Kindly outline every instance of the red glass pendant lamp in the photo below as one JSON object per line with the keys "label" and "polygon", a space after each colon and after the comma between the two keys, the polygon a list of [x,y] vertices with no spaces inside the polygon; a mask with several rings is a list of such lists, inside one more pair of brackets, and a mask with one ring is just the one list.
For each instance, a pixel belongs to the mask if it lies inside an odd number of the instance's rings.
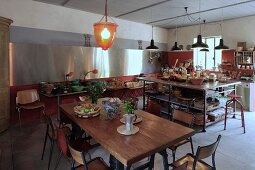
{"label": "red glass pendant lamp", "polygon": [[114,41],[116,33],[117,27],[118,25],[113,21],[114,22],[110,22],[108,21],[107,4],[107,0],[105,2],[105,13],[101,20],[99,22],[95,23],[94,24],[94,33],[96,41],[97,44],[104,50],[106,50],[111,47]]}

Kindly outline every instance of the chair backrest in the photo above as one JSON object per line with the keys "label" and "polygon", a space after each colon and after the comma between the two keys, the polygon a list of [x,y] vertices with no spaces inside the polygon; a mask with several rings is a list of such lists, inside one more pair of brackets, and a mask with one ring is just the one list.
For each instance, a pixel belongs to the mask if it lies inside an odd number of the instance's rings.
{"label": "chair backrest", "polygon": [[[196,165],[196,162],[199,160],[204,159],[210,156],[213,156],[214,157],[215,155],[216,150],[218,146],[219,142],[221,138],[221,135],[218,135],[218,137],[216,141],[216,142],[213,143],[209,145],[205,146],[198,146],[198,147],[194,161],[193,165],[193,169],[195,169]],[[215,164],[213,161],[214,166]],[[214,162],[214,158],[213,159]]]}
{"label": "chair backrest", "polygon": [[68,145],[69,149],[72,157],[76,162],[82,165],[86,164],[85,160],[86,161],[84,154],[82,153],[84,152],[79,151],[75,149],[69,144]]}
{"label": "chair backrest", "polygon": [[18,91],[17,93],[16,100],[16,104],[27,104],[32,103],[36,101],[39,101],[40,100],[39,97],[38,93],[36,89],[30,89],[32,90],[28,90]]}
{"label": "chair backrest", "polygon": [[150,113],[155,115],[160,116],[161,108],[160,104],[153,100],[148,100],[147,105],[146,111]]}
{"label": "chair backrest", "polygon": [[62,153],[67,157],[68,157],[72,156],[70,155],[70,151],[68,147],[68,143],[66,135],[63,129],[59,128],[58,130],[57,128],[57,144]]}
{"label": "chair backrest", "polygon": [[177,121],[185,124],[190,127],[194,126],[193,125],[194,119],[194,117],[192,113],[188,113],[183,111],[174,109],[172,115],[172,117],[173,121]]}
{"label": "chair backrest", "polygon": [[177,167],[173,168],[173,170],[187,170],[188,162],[189,161],[186,162],[183,164]]}

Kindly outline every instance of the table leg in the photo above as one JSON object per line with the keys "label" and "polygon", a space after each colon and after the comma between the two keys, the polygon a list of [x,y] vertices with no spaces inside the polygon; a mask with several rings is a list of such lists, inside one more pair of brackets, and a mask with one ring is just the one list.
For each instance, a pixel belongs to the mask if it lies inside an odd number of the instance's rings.
{"label": "table leg", "polygon": [[159,152],[160,154],[160,156],[161,154],[163,158],[163,162],[164,170],[169,170],[168,157],[168,153],[167,155],[166,149],[164,150]]}

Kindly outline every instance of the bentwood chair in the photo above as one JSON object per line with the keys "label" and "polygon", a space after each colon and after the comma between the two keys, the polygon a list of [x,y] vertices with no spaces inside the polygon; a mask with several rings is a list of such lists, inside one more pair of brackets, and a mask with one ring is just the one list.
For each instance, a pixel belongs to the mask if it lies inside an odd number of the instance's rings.
{"label": "bentwood chair", "polygon": [[16,101],[16,107],[18,111],[19,117],[19,123],[21,128],[21,111],[26,110],[42,109],[41,110],[44,115],[45,106],[44,103],[40,102],[39,94],[38,93],[36,89],[30,89],[32,90],[27,90],[19,91],[17,92]]}
{"label": "bentwood chair", "polygon": [[[215,153],[218,145],[221,138],[221,135],[219,135],[216,141],[216,142],[206,146],[199,146],[197,149],[196,155],[191,154],[189,153],[185,156],[177,160],[170,165],[173,166],[175,169],[175,167],[179,167],[187,162],[188,162],[187,170],[216,170],[215,157]],[[212,165],[210,165],[203,161],[201,160],[211,156],[212,158]]]}
{"label": "bentwood chair", "polygon": [[[71,159],[72,157],[70,151],[68,147],[68,141],[70,140],[69,136],[71,135],[67,133],[66,132],[63,128],[61,128],[56,130],[57,132],[57,144],[60,151],[54,170],[56,170],[59,164],[61,159],[64,156],[68,161],[69,159],[70,163],[72,162]],[[84,152],[88,153],[89,159],[91,159],[91,157],[88,151],[93,148],[92,147],[85,139],[81,138],[71,141],[70,142],[74,149],[81,151],[79,152]]]}
{"label": "bentwood chair", "polygon": [[[48,164],[48,170],[50,169],[50,167],[52,156],[53,151],[56,140],[56,131],[54,127],[53,123],[51,119],[48,115],[43,115],[43,119],[46,125],[46,129],[44,141],[43,150],[41,158],[42,161],[44,156],[46,144],[47,143],[47,139],[51,140],[50,141],[50,150]],[[69,128],[65,127],[63,127],[63,132],[64,130],[66,134],[71,134],[71,132]]]}
{"label": "bentwood chair", "polygon": [[[172,115],[172,119],[174,122],[178,122],[189,127],[192,127],[193,125],[194,116],[190,113],[187,113],[183,111],[177,110],[174,109]],[[194,153],[193,145],[192,138],[193,137],[190,137],[186,139],[181,141],[178,143],[168,148],[172,151],[173,163],[175,160],[175,156],[177,148],[187,143],[190,143],[192,152],[193,155]]]}
{"label": "bentwood chair", "polygon": [[[101,157],[97,157],[89,160],[87,162],[86,157],[86,153],[88,152],[80,151],[79,151],[72,146],[73,145],[68,145],[71,155],[73,159],[72,168],[72,170],[83,170],[81,169],[88,170],[110,170],[110,169]],[[76,161],[79,165],[75,167],[75,163]]]}

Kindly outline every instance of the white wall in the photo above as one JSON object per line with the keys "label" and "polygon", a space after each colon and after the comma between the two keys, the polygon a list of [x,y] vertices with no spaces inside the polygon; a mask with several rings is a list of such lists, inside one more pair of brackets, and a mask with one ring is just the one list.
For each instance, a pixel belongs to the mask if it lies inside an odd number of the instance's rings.
{"label": "white wall", "polygon": [[[250,16],[248,17],[247,17],[235,19],[223,21],[222,27],[223,29],[223,34],[224,44],[228,46],[232,49],[236,49],[237,45],[237,42],[246,42],[246,46],[247,48],[255,46],[255,33],[254,29],[255,25],[255,16]],[[199,27],[197,24],[196,26],[192,26],[180,28],[178,30],[178,44],[183,44],[185,50],[188,44],[192,44],[194,38],[198,35],[199,31]],[[205,32],[205,36],[218,36],[221,34],[220,29],[220,25],[216,23],[207,23],[206,26]],[[170,29],[169,32],[168,36],[169,42],[169,49],[170,51],[170,47],[174,45],[175,39],[175,29]]]}
{"label": "white wall", "polygon": [[[61,31],[79,33],[93,34],[93,24],[101,19],[102,15],[99,15],[91,13],[59,6],[37,2],[30,0],[0,0],[0,16],[12,19],[15,22],[11,25],[17,26],[43,29]],[[117,32],[117,38],[137,40],[150,41],[151,37],[151,25],[142,24],[124,20],[118,19],[114,19],[119,26]],[[167,37],[168,33],[167,29],[158,28],[154,27],[154,41],[161,43],[167,43],[168,41]]]}

